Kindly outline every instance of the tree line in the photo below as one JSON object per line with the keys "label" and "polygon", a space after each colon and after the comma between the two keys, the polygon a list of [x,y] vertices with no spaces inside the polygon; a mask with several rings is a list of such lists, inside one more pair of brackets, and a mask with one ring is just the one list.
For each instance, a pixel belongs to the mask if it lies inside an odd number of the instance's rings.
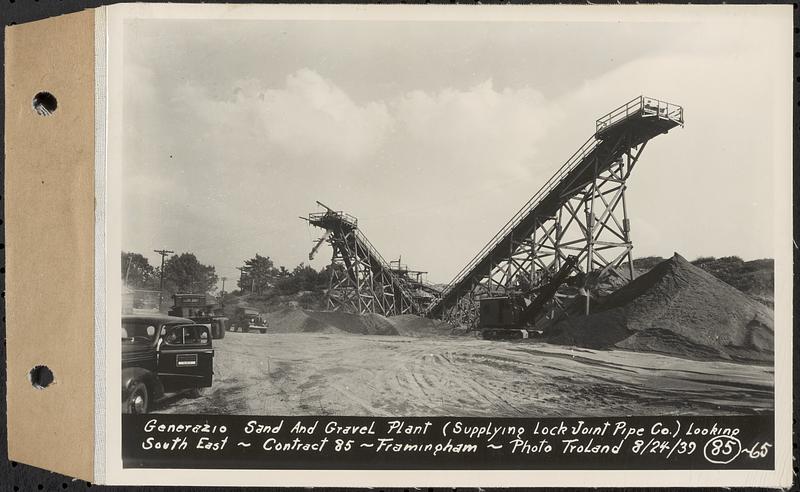
{"label": "tree line", "polygon": [[[213,293],[216,289],[216,285],[219,279],[214,266],[201,264],[193,253],[183,253],[170,256],[164,261],[163,282],[163,291],[174,293]],[[151,265],[148,259],[139,253],[131,252],[122,252],[121,270],[123,283],[132,289],[143,290],[159,290],[161,286],[161,267]]]}
{"label": "tree line", "polygon": [[[236,285],[239,289],[229,293],[234,295],[249,294],[264,296],[293,294],[302,291],[319,291],[327,288],[330,275],[330,266],[318,271],[312,267],[303,263],[290,270],[282,266],[276,266],[270,257],[256,254],[255,257],[245,260],[239,269],[241,273]],[[215,293],[219,279],[214,266],[202,264],[193,253],[187,252],[173,255],[164,260],[163,275],[163,292],[168,293]],[[123,283],[131,289],[156,291],[161,290],[161,267],[152,265],[144,255],[134,252],[122,252],[121,271]]]}
{"label": "tree line", "polygon": [[237,283],[241,293],[247,293],[264,296],[276,295],[288,295],[303,291],[318,291],[327,288],[330,277],[330,266],[326,266],[323,270],[319,271],[308,265],[301,263],[291,271],[282,266],[276,266],[270,257],[256,254],[256,256],[245,261],[244,265],[240,267],[241,275]]}

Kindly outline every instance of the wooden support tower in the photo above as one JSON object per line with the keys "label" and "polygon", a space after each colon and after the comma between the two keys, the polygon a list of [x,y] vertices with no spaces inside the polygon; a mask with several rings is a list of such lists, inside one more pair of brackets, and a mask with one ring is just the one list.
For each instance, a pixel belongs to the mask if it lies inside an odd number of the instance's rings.
{"label": "wooden support tower", "polygon": [[[580,293],[585,299],[584,311],[588,314],[597,281],[605,275],[616,275],[627,281],[633,278],[631,230],[625,196],[627,181],[649,140],[683,123],[683,110],[680,106],[651,98],[639,96],[597,120],[594,134],[503,227],[448,285],[439,298],[428,307],[427,316],[443,318],[456,323],[474,326],[477,318],[478,300],[483,297],[507,294],[523,285],[531,292],[546,284],[570,255],[576,257],[581,278]],[[550,309],[557,309],[560,304],[559,296],[555,296]]]}
{"label": "wooden support tower", "polygon": [[320,206],[326,208],[325,212],[309,214],[307,221],[313,225],[326,230],[324,238],[332,247],[331,277],[327,296],[328,310],[357,313],[376,313],[387,316],[403,314],[422,314],[422,310],[406,286],[358,228],[357,219],[350,215],[330,208],[317,201]]}

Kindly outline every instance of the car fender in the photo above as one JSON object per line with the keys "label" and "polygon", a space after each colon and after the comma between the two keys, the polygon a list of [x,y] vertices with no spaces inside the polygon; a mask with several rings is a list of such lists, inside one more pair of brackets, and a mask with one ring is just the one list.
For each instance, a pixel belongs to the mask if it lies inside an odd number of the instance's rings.
{"label": "car fender", "polygon": [[164,394],[163,386],[158,379],[157,375],[146,369],[139,367],[131,367],[122,369],[122,394],[123,398],[127,397],[133,386],[137,382],[143,382],[147,387],[153,400],[160,398]]}

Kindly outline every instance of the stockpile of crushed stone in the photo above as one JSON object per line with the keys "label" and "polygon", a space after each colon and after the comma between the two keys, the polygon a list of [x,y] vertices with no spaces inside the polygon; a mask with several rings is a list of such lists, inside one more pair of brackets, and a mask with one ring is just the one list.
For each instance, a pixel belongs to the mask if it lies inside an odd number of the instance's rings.
{"label": "stockpile of crushed stone", "polygon": [[772,311],[762,304],[689,262],[676,253],[672,258],[664,261],[619,290],[597,301],[593,306],[593,313],[588,316],[573,316],[556,323],[552,328],[550,342],[593,348],[616,348],[663,353],[698,359],[724,359],[742,361],[772,361],[774,356],[774,324]]}
{"label": "stockpile of crushed stone", "polygon": [[414,337],[423,337],[446,336],[450,335],[453,330],[453,326],[443,321],[430,319],[411,314],[391,316],[388,320],[394,327],[399,335]]}

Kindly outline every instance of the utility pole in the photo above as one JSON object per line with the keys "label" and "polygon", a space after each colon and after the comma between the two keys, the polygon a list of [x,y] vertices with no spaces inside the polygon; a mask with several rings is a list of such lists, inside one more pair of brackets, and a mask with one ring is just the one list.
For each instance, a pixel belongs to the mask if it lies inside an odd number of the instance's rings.
{"label": "utility pole", "polygon": [[228,279],[225,277],[221,277],[222,283],[221,301],[221,306],[224,310],[224,306],[225,286],[225,281]]}
{"label": "utility pole", "polygon": [[[237,268],[240,272],[240,282],[244,284],[243,280],[245,279],[245,275],[250,272],[249,271],[249,267],[237,267]],[[247,289],[242,285],[242,290],[243,290]],[[252,287],[251,290],[252,292]]]}
{"label": "utility pole", "polygon": [[160,280],[159,303],[159,311],[161,310],[163,302],[163,291],[164,271],[164,267],[165,257],[169,254],[175,253],[174,251],[168,250],[162,249],[164,250],[154,250],[154,252],[161,255]]}
{"label": "utility pole", "polygon": [[128,282],[129,273],[132,261],[132,254],[130,255],[128,259],[128,263],[126,268],[125,281],[125,285],[127,288]]}

